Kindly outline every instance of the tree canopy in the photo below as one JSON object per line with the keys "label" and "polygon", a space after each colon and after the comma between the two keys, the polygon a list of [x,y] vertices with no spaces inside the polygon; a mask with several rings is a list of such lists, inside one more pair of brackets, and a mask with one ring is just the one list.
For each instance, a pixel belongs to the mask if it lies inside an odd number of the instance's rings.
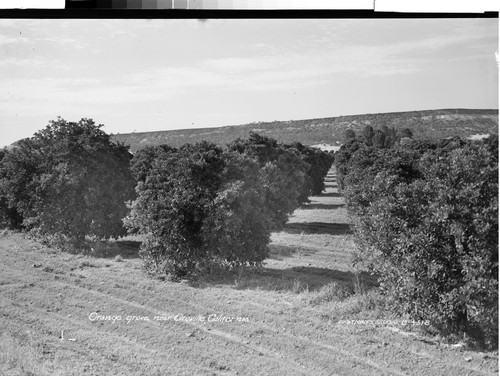
{"label": "tree canopy", "polygon": [[87,235],[103,238],[116,237],[125,233],[121,219],[127,214],[126,201],[134,197],[134,179],[129,169],[130,155],[126,146],[113,143],[108,135],[101,130],[102,125],[96,125],[92,119],[82,119],[75,123],[59,118],[31,137],[19,141],[15,147],[5,153],[0,166],[0,194],[8,209],[16,212],[18,225],[31,229],[36,229],[43,234],[60,234],[75,239],[82,240]]}
{"label": "tree canopy", "polygon": [[352,218],[356,241],[360,250],[360,260],[379,273],[382,290],[396,311],[407,314],[418,320],[429,320],[435,328],[446,334],[468,334],[473,338],[490,346],[497,346],[498,340],[498,136],[490,136],[487,140],[477,141],[467,140],[459,137],[434,141],[416,141],[390,149],[370,147],[359,141],[353,141],[343,146],[336,156],[336,165],[342,180],[341,190],[346,199],[348,210]]}

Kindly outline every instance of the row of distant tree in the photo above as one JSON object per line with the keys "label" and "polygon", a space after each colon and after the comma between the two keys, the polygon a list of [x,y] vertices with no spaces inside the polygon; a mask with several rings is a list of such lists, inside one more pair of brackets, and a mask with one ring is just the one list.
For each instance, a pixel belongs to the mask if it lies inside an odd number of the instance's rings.
{"label": "row of distant tree", "polygon": [[414,138],[411,130],[407,128],[403,128],[397,131],[394,127],[390,128],[384,125],[378,129],[374,129],[371,125],[366,125],[362,130],[358,136],[353,129],[348,128],[344,131],[344,138],[345,142],[357,139],[363,142],[368,146],[372,146],[376,148],[390,148],[401,142],[401,140]]}
{"label": "row of distant tree", "polygon": [[475,141],[459,138],[446,139],[437,141],[415,141],[395,145],[391,148],[380,148],[374,140],[371,145],[363,138],[352,138],[337,152],[335,161],[340,188],[346,199],[348,209],[353,221],[356,242],[360,251],[359,262],[365,263],[380,275],[381,288],[397,313],[410,314],[415,320],[428,320],[443,333],[465,334],[494,348],[498,343],[498,136],[494,135],[484,140]]}
{"label": "row of distant tree", "polygon": [[30,138],[21,140],[13,147],[0,152],[0,221],[6,226],[26,229],[41,236],[58,236],[82,245],[86,238],[101,239],[117,238],[129,232],[139,232],[147,236],[140,250],[149,271],[167,273],[175,277],[194,276],[212,267],[258,264],[268,256],[267,249],[271,232],[283,229],[289,215],[312,194],[319,194],[324,188],[324,178],[333,162],[333,155],[298,143],[283,145],[270,138],[253,133],[246,139],[239,139],[224,147],[207,142],[188,144],[176,148],[165,145],[145,147],[132,156],[124,145],[114,143],[90,118],[72,122],[59,118]]}

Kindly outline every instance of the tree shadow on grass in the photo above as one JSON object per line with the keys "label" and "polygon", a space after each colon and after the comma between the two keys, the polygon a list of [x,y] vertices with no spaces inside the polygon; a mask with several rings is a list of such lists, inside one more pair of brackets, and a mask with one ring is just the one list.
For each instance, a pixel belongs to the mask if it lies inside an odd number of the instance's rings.
{"label": "tree shadow on grass", "polygon": [[78,248],[77,251],[70,253],[77,253],[96,258],[115,258],[116,256],[120,256],[125,259],[132,259],[139,258],[139,248],[142,243],[141,241],[123,240],[117,240],[113,241],[87,241],[83,246]]}
{"label": "tree shadow on grass", "polygon": [[349,224],[345,223],[335,223],[313,222],[297,223],[287,223],[283,231],[287,233],[296,233],[319,234],[342,235],[353,233]]}
{"label": "tree shadow on grass", "polygon": [[342,194],[341,194],[337,192],[330,192],[326,193],[323,193],[319,196],[322,197],[343,197]]}
{"label": "tree shadow on grass", "polygon": [[300,207],[300,209],[305,210],[321,209],[324,210],[334,210],[340,208],[345,207],[345,204],[304,204],[306,205]]}
{"label": "tree shadow on grass", "polygon": [[305,266],[303,267],[295,267],[284,269],[268,268],[264,267],[260,268],[245,268],[239,271],[228,272],[211,279],[205,279],[198,287],[203,288],[223,284],[233,285],[236,290],[261,290],[279,292],[291,292],[295,293],[319,291],[325,286],[334,283],[341,285],[350,287],[354,291],[359,288],[365,290],[369,290],[378,286],[377,276],[372,275],[368,272],[362,271],[355,274],[355,272]]}
{"label": "tree shadow on grass", "polygon": [[274,244],[269,244],[269,258],[272,259],[281,261],[285,258],[289,257],[293,257],[294,255],[298,255],[302,257],[307,257],[312,255],[317,252],[310,248],[305,248],[294,246],[289,246]]}
{"label": "tree shadow on grass", "polygon": [[140,258],[139,254],[139,250],[142,243],[141,241],[121,240],[117,240],[116,243],[119,249],[118,252],[122,257],[127,258]]}
{"label": "tree shadow on grass", "polygon": [[356,276],[353,272],[305,266],[303,267],[294,267],[287,269],[276,269],[264,268],[260,271],[256,272],[241,283],[241,288],[239,285],[236,289],[257,289],[275,291],[283,291],[302,292],[299,290],[319,291],[322,287],[335,282],[345,285],[354,285],[358,282],[366,288],[370,288],[378,286],[377,278],[366,272],[361,272]]}

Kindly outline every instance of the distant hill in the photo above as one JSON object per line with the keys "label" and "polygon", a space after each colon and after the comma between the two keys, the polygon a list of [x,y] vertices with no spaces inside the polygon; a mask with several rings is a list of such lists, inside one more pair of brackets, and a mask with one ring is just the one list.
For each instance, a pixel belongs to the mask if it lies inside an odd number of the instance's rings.
{"label": "distant hill", "polygon": [[358,134],[365,126],[369,125],[376,129],[384,125],[397,129],[408,128],[412,131],[415,139],[432,138],[442,138],[454,136],[470,137],[474,135],[493,134],[498,134],[498,110],[464,109],[444,109],[436,110],[370,114],[299,120],[264,122],[210,128],[188,129],[148,132],[140,132],[112,135],[113,139],[130,146],[130,150],[133,152],[147,145],[155,145],[166,144],[177,147],[186,143],[193,143],[204,140],[220,144],[226,144],[240,137],[245,138],[253,131],[276,139],[281,142],[288,143],[298,141],[306,145],[326,145],[339,146],[343,141],[344,131],[349,128],[354,130]]}

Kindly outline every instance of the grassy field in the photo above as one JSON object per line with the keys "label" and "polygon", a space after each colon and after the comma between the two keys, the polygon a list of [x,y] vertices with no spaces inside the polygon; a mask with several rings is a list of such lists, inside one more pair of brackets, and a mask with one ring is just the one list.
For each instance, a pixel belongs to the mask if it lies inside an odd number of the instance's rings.
{"label": "grassy field", "polygon": [[[327,179],[327,191],[293,214],[284,232],[272,234],[271,256],[261,269],[243,269],[230,274],[209,276],[196,284],[168,282],[150,278],[141,269],[137,239],[125,239],[93,250],[90,255],[74,254],[53,249],[27,238],[23,234],[4,231],[0,236],[0,375],[305,375],[493,375],[498,373],[498,353],[468,349],[459,341],[447,344],[437,336],[422,332],[418,324],[388,314],[376,289],[376,279],[364,271],[351,268],[352,257],[356,250],[349,229],[349,221],[332,172]],[[348,320],[366,320],[357,323]]]}

